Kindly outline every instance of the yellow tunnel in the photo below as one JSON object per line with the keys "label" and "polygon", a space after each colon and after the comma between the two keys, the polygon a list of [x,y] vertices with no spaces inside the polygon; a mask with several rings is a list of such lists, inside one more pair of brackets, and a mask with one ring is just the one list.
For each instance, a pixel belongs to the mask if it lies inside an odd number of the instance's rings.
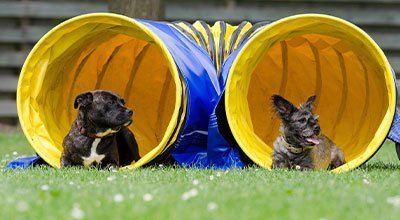
{"label": "yellow tunnel", "polygon": [[279,119],[272,109],[270,98],[273,94],[278,94],[298,105],[306,100],[310,95],[317,95],[315,111],[319,116],[322,132],[336,143],[345,155],[347,163],[334,171],[337,172],[347,171],[359,166],[369,159],[379,148],[388,134],[395,112],[396,96],[395,81],[388,61],[381,49],[367,34],[357,27],[343,20],[331,16],[308,14],[289,17],[280,20],[262,28],[250,38],[238,54],[229,70],[225,94],[225,101],[226,114],[231,131],[237,143],[249,158],[261,166],[271,168],[272,161],[273,143],[278,135],[280,123]]}
{"label": "yellow tunnel", "polygon": [[59,167],[63,139],[68,132],[76,115],[76,111],[73,107],[73,102],[77,94],[90,90],[101,89],[114,91],[124,97],[127,106],[134,110],[133,123],[129,128],[134,132],[142,159],[130,167],[138,167],[153,159],[167,148],[175,139],[184,117],[186,111],[179,110],[186,107],[182,99],[184,93],[182,84],[177,67],[171,55],[159,38],[147,27],[139,22],[123,16],[108,14],[90,14],[71,19],[54,28],[39,41],[28,57],[23,67],[18,85],[17,98],[18,112],[22,128],[29,141],[35,150],[46,162],[55,167]]}

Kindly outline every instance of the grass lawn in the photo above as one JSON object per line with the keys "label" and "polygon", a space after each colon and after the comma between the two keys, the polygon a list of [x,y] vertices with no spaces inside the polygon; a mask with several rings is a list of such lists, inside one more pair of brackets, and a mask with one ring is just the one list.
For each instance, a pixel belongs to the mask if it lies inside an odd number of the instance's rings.
{"label": "grass lawn", "polygon": [[4,170],[5,164],[10,160],[22,155],[32,155],[33,153],[23,135],[19,134],[0,134],[0,219],[147,219],[400,219],[400,163],[396,155],[393,143],[387,142],[369,162],[358,169],[344,174],[336,174],[325,172],[267,171],[256,166],[244,170],[234,169],[229,171],[188,169],[175,167],[156,167],[122,172],[100,171],[92,169],[57,169],[46,167],[41,167],[25,170]]}

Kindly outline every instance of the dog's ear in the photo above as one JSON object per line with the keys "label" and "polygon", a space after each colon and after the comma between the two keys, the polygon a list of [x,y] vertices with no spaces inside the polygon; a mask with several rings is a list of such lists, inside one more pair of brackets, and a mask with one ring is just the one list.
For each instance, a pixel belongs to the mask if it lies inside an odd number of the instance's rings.
{"label": "dog's ear", "polygon": [[314,96],[311,96],[309,97],[304,105],[304,107],[309,109],[312,110],[313,108],[313,103],[316,99],[316,98],[315,94]]}
{"label": "dog's ear", "polygon": [[90,92],[84,92],[86,93],[82,93],[77,96],[74,103],[74,107],[76,110],[79,106],[86,107],[91,104],[92,104],[93,100],[93,94]]}
{"label": "dog's ear", "polygon": [[274,105],[275,109],[279,114],[281,118],[285,120],[289,120],[291,114],[294,113],[297,109],[294,105],[287,100],[282,97],[278,95],[273,95],[271,98]]}

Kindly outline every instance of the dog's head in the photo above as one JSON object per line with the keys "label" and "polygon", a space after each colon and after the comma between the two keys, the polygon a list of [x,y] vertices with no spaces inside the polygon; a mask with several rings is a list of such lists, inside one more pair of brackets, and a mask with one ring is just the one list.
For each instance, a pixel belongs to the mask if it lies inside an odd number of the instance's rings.
{"label": "dog's head", "polygon": [[112,92],[100,90],[93,91],[82,93],[77,96],[74,103],[74,107],[75,109],[79,108],[78,115],[78,119],[82,121],[81,123],[87,127],[92,127],[91,129],[97,132],[108,130],[106,129],[119,130],[123,126],[127,126],[132,123],[132,119],[133,111],[125,106],[124,100],[118,95]]}
{"label": "dog's head", "polygon": [[289,143],[296,147],[303,147],[320,144],[319,143],[318,135],[319,137],[321,130],[318,121],[318,116],[313,114],[312,111],[313,105],[312,105],[316,98],[316,96],[310,96],[305,103],[301,104],[299,108],[295,106],[290,102],[282,97],[278,95],[272,95],[272,101],[276,111],[280,117],[282,121],[283,127],[282,125],[283,130],[282,131],[285,138]]}

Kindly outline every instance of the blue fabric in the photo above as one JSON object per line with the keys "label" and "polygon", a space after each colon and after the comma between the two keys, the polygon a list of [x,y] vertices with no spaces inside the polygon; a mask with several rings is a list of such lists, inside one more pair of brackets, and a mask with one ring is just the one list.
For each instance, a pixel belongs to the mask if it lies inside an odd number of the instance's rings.
{"label": "blue fabric", "polygon": [[[397,143],[398,144],[400,144],[400,117],[398,108],[396,108],[395,114],[390,131],[387,138],[388,138]],[[397,84],[396,75],[393,69],[392,67],[392,69],[393,77],[395,81],[396,87],[396,101],[398,97],[398,92],[397,90],[398,86]],[[400,160],[400,157],[399,158]]]}
{"label": "blue fabric", "polygon": [[19,158],[12,161],[7,164],[6,169],[18,169],[16,168],[24,169],[35,166],[36,165],[44,164],[42,159],[38,156],[31,156],[29,157]]}
{"label": "blue fabric", "polygon": [[[208,146],[207,150],[208,156],[208,164],[213,167],[225,169],[233,167],[239,168],[243,168],[245,165],[241,151],[234,138],[231,132],[226,118],[225,107],[225,101],[224,94],[223,92],[219,99],[217,105],[211,115],[209,123],[208,132]],[[221,69],[221,72],[219,80],[220,85],[223,90],[224,91],[231,66],[237,55],[241,49],[241,47],[228,56]]]}
{"label": "blue fabric", "polygon": [[396,107],[396,110],[394,118],[392,125],[392,126],[389,133],[388,138],[397,143],[400,144],[400,117],[398,109]]}
{"label": "blue fabric", "polygon": [[221,101],[218,105],[212,114],[211,114],[209,126],[208,143],[207,153],[208,157],[208,165],[216,168],[227,169],[233,167],[239,168],[243,168],[245,165],[241,159],[240,150],[233,138],[230,132],[229,127],[227,123],[226,118],[223,114],[225,114],[224,108],[223,96]]}
{"label": "blue fabric", "polygon": [[207,147],[208,125],[209,118],[214,108],[218,101],[221,92],[215,68],[208,54],[200,47],[177,30],[166,23],[136,19],[146,26],[163,41],[174,60],[183,78],[186,85],[187,101],[186,119],[182,130],[179,134],[176,142],[170,152],[172,156],[180,165],[185,166],[205,167],[208,166],[207,157]]}

